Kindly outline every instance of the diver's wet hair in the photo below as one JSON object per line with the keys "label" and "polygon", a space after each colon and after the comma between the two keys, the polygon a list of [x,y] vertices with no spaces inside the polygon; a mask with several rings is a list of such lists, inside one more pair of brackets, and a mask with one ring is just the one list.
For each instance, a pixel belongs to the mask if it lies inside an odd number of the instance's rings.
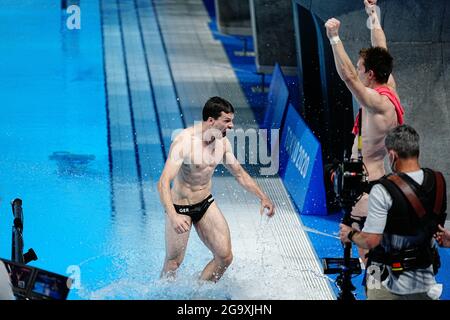
{"label": "diver's wet hair", "polygon": [[216,120],[217,119],[221,116],[221,112],[228,113],[234,113],[234,109],[230,102],[220,97],[215,96],[217,97],[212,97],[208,99],[208,100],[205,104],[202,113],[203,121],[207,121],[209,117],[211,117]]}
{"label": "diver's wet hair", "polygon": [[364,48],[360,50],[359,55],[364,61],[365,71],[367,72],[371,69],[374,73],[375,79],[381,84],[387,83],[390,75],[393,69],[393,58],[386,48],[379,47],[372,47],[370,48]]}

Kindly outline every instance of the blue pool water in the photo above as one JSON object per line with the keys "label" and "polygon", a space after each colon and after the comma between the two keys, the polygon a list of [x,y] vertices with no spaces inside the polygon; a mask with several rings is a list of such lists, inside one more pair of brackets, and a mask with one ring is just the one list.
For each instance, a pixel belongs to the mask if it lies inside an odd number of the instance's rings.
{"label": "blue pool water", "polygon": [[[196,235],[192,233],[184,264],[180,270],[181,277],[175,283],[159,280],[164,254],[164,215],[156,192],[145,189],[148,204],[145,212],[133,205],[127,206],[127,199],[121,199],[121,215],[112,208],[111,182],[109,165],[107,109],[105,95],[100,9],[98,1],[81,1],[81,30],[66,29],[67,14],[61,10],[59,1],[9,1],[0,3],[0,32],[2,39],[0,46],[0,128],[0,143],[2,155],[0,159],[0,256],[10,260],[12,216],[10,201],[15,198],[23,199],[25,251],[32,246],[39,258],[30,265],[75,278],[75,286],[70,292],[68,299],[164,299],[227,298],[230,290],[236,290],[231,284],[233,279],[214,286],[197,282],[199,273],[211,257]],[[132,191],[139,189],[136,181],[122,181],[116,186],[133,198]],[[74,155],[96,158],[83,166],[69,159]],[[157,177],[147,183],[154,188]],[[66,161],[57,161],[65,155]]]}
{"label": "blue pool water", "polygon": [[[2,155],[0,159],[0,256],[10,259],[12,215],[9,202],[16,197],[23,199],[25,251],[32,246],[40,259],[30,264],[58,273],[68,275],[67,268],[103,252],[104,242],[100,241],[109,232],[107,223],[111,217],[108,160],[101,39],[99,24],[99,11],[97,1],[86,1],[83,5],[83,22],[81,30],[68,30],[65,25],[67,15],[61,11],[59,1],[2,1],[0,11],[0,32],[2,36],[0,47],[0,100],[2,104],[0,110],[0,143]],[[70,163],[63,163],[60,168],[49,156],[56,151],[94,155],[95,159],[85,168],[71,167]],[[87,280],[98,275],[87,270],[81,274]],[[111,261],[101,261],[104,267]]]}

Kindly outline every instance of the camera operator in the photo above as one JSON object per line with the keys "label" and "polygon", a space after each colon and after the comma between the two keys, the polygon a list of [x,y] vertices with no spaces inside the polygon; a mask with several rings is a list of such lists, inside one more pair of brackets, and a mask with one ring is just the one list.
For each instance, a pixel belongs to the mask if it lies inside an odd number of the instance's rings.
{"label": "camera operator", "polygon": [[13,294],[11,283],[9,275],[3,262],[1,260],[0,263],[0,300],[15,300],[15,298]]}
{"label": "camera operator", "polygon": [[[328,37],[331,44],[338,74],[361,106],[360,112],[357,117],[353,131],[356,137],[352,149],[352,159],[358,159],[358,121],[361,116],[362,155],[369,181],[374,181],[380,178],[385,174],[384,161],[386,154],[383,143],[386,133],[391,129],[403,123],[403,109],[396,91],[396,84],[392,75],[393,59],[387,49],[385,34],[380,24],[376,9],[376,0],[364,0],[365,6],[371,22],[371,39],[372,47],[360,50],[356,70],[353,65],[339,37],[340,21],[334,18],[328,20],[325,25]],[[367,213],[367,206],[368,196],[365,192],[352,209],[352,218],[358,222],[358,227],[362,230]],[[360,249],[360,256],[365,262],[366,251]]]}
{"label": "camera operator", "polygon": [[369,197],[367,219],[362,233],[343,224],[340,225],[340,240],[345,243],[351,241],[361,248],[370,249],[367,273],[367,299],[372,300],[377,300],[438,299],[443,286],[436,284],[435,275],[439,266],[439,258],[434,237],[438,230],[438,224],[443,225],[445,221],[446,201],[446,190],[445,181],[442,174],[429,169],[421,169],[418,159],[419,155],[419,135],[413,128],[407,125],[402,125],[391,130],[386,137],[385,144],[393,173],[380,179],[372,188]]}

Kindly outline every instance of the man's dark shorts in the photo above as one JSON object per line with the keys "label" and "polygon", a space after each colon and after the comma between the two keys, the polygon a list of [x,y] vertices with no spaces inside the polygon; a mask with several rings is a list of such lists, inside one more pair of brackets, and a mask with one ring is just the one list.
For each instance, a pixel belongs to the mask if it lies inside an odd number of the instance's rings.
{"label": "man's dark shorts", "polygon": [[174,207],[177,213],[180,214],[186,215],[191,217],[193,223],[196,223],[201,220],[201,219],[204,215],[208,209],[210,205],[214,202],[214,197],[210,194],[209,196],[202,201],[198,203],[190,205],[180,205],[174,204]]}

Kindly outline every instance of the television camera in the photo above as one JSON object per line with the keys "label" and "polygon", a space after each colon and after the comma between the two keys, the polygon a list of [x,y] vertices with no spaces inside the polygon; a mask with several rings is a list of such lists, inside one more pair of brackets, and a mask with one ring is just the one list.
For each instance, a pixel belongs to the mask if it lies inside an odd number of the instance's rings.
{"label": "television camera", "polygon": [[37,260],[37,255],[31,247],[24,255],[23,250],[24,245],[23,236],[23,231],[24,223],[22,205],[22,199],[15,199],[11,202],[14,219],[12,234],[12,241],[11,260],[4,259],[0,258],[0,263],[4,263],[10,278],[13,293],[18,300],[66,300],[71,286],[71,279],[65,276],[27,265],[31,261]]}
{"label": "television camera", "polygon": [[[347,156],[351,152],[344,152],[344,162],[336,161],[331,165],[327,167],[325,175],[329,181],[326,182],[331,183],[334,195],[332,202],[333,206],[338,207],[343,213],[342,223],[349,226],[356,222],[351,216],[351,209],[366,191],[367,194],[370,190],[370,184],[368,180],[368,175],[363,161],[362,150],[361,125],[361,117],[359,117],[358,150],[357,158],[353,159]],[[356,289],[351,282],[352,274],[361,274],[361,266],[358,258],[351,258],[352,245],[349,243],[344,245],[344,258],[323,258],[322,262],[325,274],[339,274],[336,280],[336,283],[340,290],[338,300],[353,300],[356,298],[352,292]]]}

